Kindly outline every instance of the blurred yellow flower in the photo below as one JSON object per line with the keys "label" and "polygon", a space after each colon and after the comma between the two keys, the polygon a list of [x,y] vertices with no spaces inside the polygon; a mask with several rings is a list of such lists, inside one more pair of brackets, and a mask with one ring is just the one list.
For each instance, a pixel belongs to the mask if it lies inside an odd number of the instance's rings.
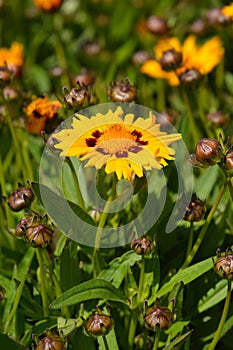
{"label": "blurred yellow flower", "polygon": [[45,11],[49,11],[57,9],[62,5],[63,0],[34,0],[35,5],[40,9]]}
{"label": "blurred yellow flower", "polygon": [[23,45],[17,42],[13,42],[11,45],[10,49],[3,47],[5,48],[0,48],[0,66],[2,66],[7,65],[8,69],[12,70],[15,75],[18,75],[20,72],[24,62],[24,49]]}
{"label": "blurred yellow flower", "polygon": [[47,119],[51,119],[57,114],[58,110],[62,107],[62,104],[58,101],[53,101],[49,100],[47,96],[40,98],[35,98],[25,109],[25,113],[27,114],[28,118],[27,125],[27,129],[29,133],[35,133],[39,135],[41,134],[41,131],[44,131]]}
{"label": "blurred yellow flower", "polygon": [[[199,47],[196,43],[196,37],[193,35],[191,35],[184,41],[183,46],[176,37],[166,38],[160,39],[154,49],[156,59],[151,59],[147,61],[143,64],[141,68],[141,72],[150,76],[154,78],[160,78],[168,80],[169,84],[173,86],[176,86],[180,84],[179,76],[183,73],[189,70],[193,69],[197,70],[200,74],[205,75],[212,71],[215,66],[220,62],[224,54],[224,49],[221,40],[216,36],[209,40]],[[182,61],[180,67],[175,70],[171,71],[165,71],[162,66],[160,62],[162,57],[165,52],[172,49],[182,54]]]}
{"label": "blurred yellow flower", "polygon": [[223,7],[221,10],[221,13],[227,17],[231,20],[233,20],[233,3],[232,3],[228,5]]}
{"label": "blurred yellow flower", "polygon": [[78,113],[72,122],[72,128],[68,129],[64,129],[52,136],[61,142],[55,145],[56,149],[62,149],[61,156],[76,156],[82,161],[87,161],[86,166],[95,166],[97,170],[104,166],[107,174],[115,172],[118,179],[124,178],[129,180],[134,173],[139,177],[143,177],[143,170],[159,169],[167,165],[167,160],[174,160],[175,150],[167,146],[177,140],[181,139],[181,134],[169,134],[160,131],[160,124],[156,124],[156,118],[151,111],[149,117],[145,119],[140,117],[134,120],[135,114],[128,114],[124,115],[123,108],[119,107],[114,111],[110,109],[106,114],[99,113],[89,118]]}

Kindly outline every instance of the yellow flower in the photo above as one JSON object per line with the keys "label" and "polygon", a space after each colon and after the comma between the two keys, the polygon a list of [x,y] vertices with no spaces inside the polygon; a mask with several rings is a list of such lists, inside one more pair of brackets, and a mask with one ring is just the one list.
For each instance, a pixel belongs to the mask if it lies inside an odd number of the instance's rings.
{"label": "yellow flower", "polygon": [[160,124],[156,124],[156,117],[150,112],[149,117],[145,119],[139,117],[135,120],[134,114],[128,114],[124,115],[122,108],[118,107],[114,112],[110,108],[106,114],[99,113],[89,118],[80,114],[76,115],[72,122],[72,128],[68,129],[64,129],[52,136],[61,142],[55,145],[55,147],[62,150],[60,156],[76,156],[82,161],[87,161],[86,166],[95,166],[97,170],[104,166],[107,174],[115,172],[118,179],[125,178],[129,180],[134,173],[139,177],[143,177],[143,170],[159,169],[167,165],[167,160],[174,160],[175,150],[167,146],[173,142],[182,138],[180,134],[169,134],[160,131]]}
{"label": "yellow flower", "polygon": [[28,116],[27,129],[29,133],[35,133],[39,135],[45,128],[46,122],[48,119],[52,119],[57,113],[58,111],[62,106],[62,104],[58,101],[50,101],[46,95],[45,97],[41,98],[36,98],[25,108],[25,112]]}
{"label": "yellow flower", "polygon": [[[182,46],[176,37],[167,38],[159,40],[157,44],[154,49],[155,53],[156,60],[149,60],[144,63],[141,68],[141,72],[150,76],[154,78],[160,78],[168,80],[169,84],[173,86],[176,86],[180,84],[179,76],[188,70],[193,69],[197,70],[200,74],[205,75],[212,71],[215,66],[220,62],[224,54],[224,49],[221,40],[216,36],[209,40],[201,46],[196,46],[196,38],[194,35],[190,35],[184,42]],[[180,67],[176,71],[172,71],[168,72],[163,69],[159,61],[165,51],[172,49],[182,53],[182,62]]]}
{"label": "yellow flower", "polygon": [[232,3],[228,5],[223,7],[221,10],[221,13],[227,17],[231,20],[233,20],[233,3]]}
{"label": "yellow flower", "polygon": [[7,66],[8,68],[13,71],[14,74],[17,75],[19,74],[23,65],[24,61],[24,56],[23,58],[24,50],[23,45],[17,42],[13,42],[11,45],[10,49],[4,48],[0,48],[0,66],[8,65]]}
{"label": "yellow flower", "polygon": [[62,4],[63,0],[34,0],[35,5],[42,10],[47,11],[55,10],[55,9],[59,8]]}

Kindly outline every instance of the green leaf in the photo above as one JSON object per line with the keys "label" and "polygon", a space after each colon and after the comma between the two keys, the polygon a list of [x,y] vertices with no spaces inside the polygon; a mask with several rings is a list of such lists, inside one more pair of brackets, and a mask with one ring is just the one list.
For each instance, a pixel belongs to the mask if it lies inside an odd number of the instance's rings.
{"label": "green leaf", "polygon": [[185,341],[189,338],[192,332],[192,330],[189,331],[184,334],[177,337],[168,345],[163,348],[163,350],[176,350],[180,349],[180,348]]}
{"label": "green leaf", "polygon": [[[62,211],[61,211],[63,207],[62,202],[67,202],[76,215],[81,219],[87,223],[93,226],[97,226],[95,222],[81,207],[74,203],[65,199],[48,188],[46,185],[40,184],[37,182],[32,182],[31,184],[34,192],[38,199],[41,203],[43,206],[43,201],[41,196],[41,192],[46,193],[47,198],[49,198],[49,202],[47,202],[47,203],[50,208],[50,203],[52,208],[53,207],[57,214],[59,217],[59,213],[63,219],[64,219]],[[70,219],[66,217],[67,222]]]}
{"label": "green leaf", "polygon": [[[119,349],[116,337],[115,330],[113,329],[105,336],[108,346],[109,350],[119,350]],[[98,337],[99,350],[106,350],[105,343],[104,345],[103,337]]]}
{"label": "green leaf", "polygon": [[225,280],[220,280],[215,286],[215,287],[210,289],[204,297],[199,301],[198,306],[198,312],[200,312],[200,313],[207,310],[226,298],[227,290],[227,281]]}
{"label": "green leaf", "polygon": [[66,319],[62,317],[58,317],[57,322],[57,327],[59,331],[62,331],[62,333],[65,337],[66,336],[72,332],[75,328],[80,326],[83,322],[80,318],[80,321],[78,325],[76,319]]}
{"label": "green leaf", "polygon": [[170,292],[173,288],[177,282],[181,282],[182,281],[184,285],[188,284],[208,271],[212,268],[213,268],[213,263],[211,258],[209,258],[189,267],[181,271],[176,273],[168,282],[164,284],[160,290],[158,291],[157,296],[159,298],[164,295]]}
{"label": "green leaf", "polygon": [[141,297],[141,301],[148,298],[152,293],[151,297],[154,301],[154,296],[157,291],[159,286],[160,272],[159,259],[157,254],[153,254],[152,256],[145,256],[145,267],[144,278],[143,289]]}
{"label": "green leaf", "polygon": [[123,294],[115,287],[110,283],[102,279],[94,279],[83,283],[76,286],[64,292],[61,296],[51,303],[50,307],[53,309],[63,308],[63,307],[76,304],[87,300],[96,299],[102,299],[116,301],[121,302],[127,304],[126,300]]}
{"label": "green leaf", "polygon": [[7,335],[1,334],[0,334],[0,339],[1,349],[14,350],[29,350],[29,349],[22,345],[18,342],[16,340],[10,339]]}

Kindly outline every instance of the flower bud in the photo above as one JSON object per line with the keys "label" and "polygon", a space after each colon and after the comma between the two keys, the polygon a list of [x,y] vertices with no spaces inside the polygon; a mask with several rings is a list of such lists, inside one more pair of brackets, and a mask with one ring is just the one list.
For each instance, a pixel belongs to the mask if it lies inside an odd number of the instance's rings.
{"label": "flower bud", "polygon": [[48,335],[41,340],[36,347],[36,350],[63,350],[65,349],[65,345],[63,340],[55,333],[50,334],[52,335]]}
{"label": "flower bud", "polygon": [[160,60],[160,63],[164,71],[173,71],[177,69],[181,64],[182,60],[182,53],[177,51],[176,50],[172,48],[172,49],[164,51],[162,56]]}
{"label": "flower bud", "polygon": [[160,17],[155,16],[151,16],[147,19],[146,26],[149,32],[155,35],[163,35],[167,33],[168,29],[167,23],[165,19]]}
{"label": "flower bud", "polygon": [[135,85],[131,85],[128,79],[127,78],[119,82],[115,82],[115,81],[110,84],[110,86],[107,91],[107,94],[110,99],[115,102],[127,102],[129,103],[136,100],[138,92],[136,87]]}
{"label": "flower bud", "polygon": [[200,19],[195,20],[192,24],[190,29],[191,33],[198,35],[202,34],[205,30],[206,28],[206,24],[204,20],[199,18]]}
{"label": "flower bud", "polygon": [[202,75],[201,74],[198,70],[194,69],[189,69],[180,75],[179,78],[182,84],[187,85],[194,86],[202,79]]}
{"label": "flower bud", "polygon": [[89,106],[88,105],[90,100],[90,96],[89,92],[85,87],[79,88],[72,88],[69,92],[68,90],[65,86],[63,89],[63,97],[66,104],[68,108],[71,108],[75,110],[79,110],[83,107]]}
{"label": "flower bud", "polygon": [[233,280],[233,255],[231,250],[229,250],[224,254],[226,255],[222,256],[219,254],[218,254],[216,262],[214,265],[215,272],[221,277],[226,279],[229,280]]}
{"label": "flower bud", "polygon": [[132,58],[132,62],[137,65],[141,65],[152,57],[150,55],[147,51],[140,50],[142,51],[138,51],[133,54]]}
{"label": "flower bud", "polygon": [[6,291],[4,287],[0,285],[0,302],[5,298],[6,292]]}
{"label": "flower bud", "polygon": [[209,113],[207,116],[207,117],[211,122],[214,126],[218,127],[222,127],[227,124],[228,120],[225,114],[220,111],[215,111],[217,112]]}
{"label": "flower bud", "polygon": [[11,80],[12,76],[12,72],[8,67],[4,66],[0,66],[0,81],[1,83],[5,82],[9,82],[7,81]]}
{"label": "flower bud", "polygon": [[19,188],[13,191],[10,195],[8,199],[8,204],[12,211],[18,212],[19,211],[30,206],[31,203],[34,199],[34,194],[31,188],[27,187],[19,187]]}
{"label": "flower bud", "polygon": [[186,212],[183,219],[190,222],[200,221],[205,213],[206,210],[205,203],[199,199],[196,195],[195,193],[194,195],[193,193],[192,198],[187,208],[186,207]]}
{"label": "flower bud", "polygon": [[155,243],[147,237],[140,237],[140,238],[133,240],[131,244],[131,249],[132,249],[137,253],[135,254],[141,255],[145,255],[149,254],[153,252],[155,248]]}
{"label": "flower bud", "polygon": [[25,238],[30,245],[34,247],[41,247],[43,248],[47,246],[52,240],[54,234],[54,230],[52,230],[52,228],[47,225],[39,223],[40,222],[35,222],[30,226],[26,228],[25,237]]}
{"label": "flower bud", "polygon": [[221,148],[220,144],[216,139],[204,138],[200,140],[199,141],[196,147],[195,154],[196,159],[202,166],[207,167],[215,164],[220,161],[221,157]]}
{"label": "flower bud", "polygon": [[230,149],[226,155],[224,159],[224,165],[227,170],[232,170],[233,168],[233,151],[231,147]]}
{"label": "flower bud", "polygon": [[161,328],[160,329],[160,330],[164,330],[168,329],[171,325],[173,321],[173,315],[172,311],[168,308],[163,306],[155,305],[153,306],[148,308],[145,313],[144,317],[144,321],[147,327],[155,332],[157,327]]}
{"label": "flower bud", "polygon": [[75,88],[77,84],[81,87],[86,87],[92,85],[94,82],[94,78],[93,74],[89,72],[85,69],[83,69],[80,73],[73,78],[72,83],[72,84]]}
{"label": "flower bud", "polygon": [[111,315],[104,314],[99,311],[99,307],[84,323],[84,328],[87,333],[95,337],[99,336],[103,336],[109,333],[109,332],[113,327],[114,324]]}
{"label": "flower bud", "polygon": [[219,24],[223,24],[227,22],[228,22],[228,18],[221,12],[221,8],[211,8],[206,14],[207,23],[211,26],[217,25]]}
{"label": "flower bud", "polygon": [[18,238],[23,238],[25,236],[26,230],[29,226],[30,227],[33,221],[33,217],[30,217],[26,218],[25,217],[21,218],[21,219],[17,225],[15,229],[15,236]]}

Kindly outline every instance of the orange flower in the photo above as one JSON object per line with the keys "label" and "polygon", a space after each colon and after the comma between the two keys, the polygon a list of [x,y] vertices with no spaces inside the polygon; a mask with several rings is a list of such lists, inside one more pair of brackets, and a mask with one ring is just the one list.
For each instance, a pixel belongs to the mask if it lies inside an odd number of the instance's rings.
{"label": "orange flower", "polygon": [[41,133],[45,128],[46,122],[48,119],[52,119],[57,113],[58,111],[62,106],[62,104],[58,101],[53,101],[49,100],[47,96],[46,96],[42,98],[35,98],[25,109],[25,113],[27,114],[28,118],[27,129],[29,133],[35,133],[39,135],[41,134]]}
{"label": "orange flower", "polygon": [[[200,74],[205,75],[212,71],[215,66],[220,62],[224,54],[224,49],[221,40],[216,36],[209,40],[201,46],[196,46],[196,38],[194,35],[190,35],[184,42],[182,47],[179,41],[176,37],[167,38],[159,40],[157,44],[154,48],[156,60],[151,59],[147,61],[143,64],[141,68],[141,72],[150,76],[154,78],[160,78],[168,80],[169,84],[173,86],[176,86],[180,84],[180,75],[185,72],[192,69],[197,70]],[[170,72],[163,70],[160,60],[163,55],[163,53],[172,49],[182,54],[182,62],[180,66],[177,70],[169,71]]]}
{"label": "orange flower", "polygon": [[34,3],[39,9],[47,11],[51,11],[59,8],[62,4],[63,0],[34,0]]}
{"label": "orange flower", "polygon": [[221,10],[221,12],[224,16],[228,17],[232,22],[233,18],[233,3],[232,3],[228,5],[223,7]]}
{"label": "orange flower", "polygon": [[4,66],[7,65],[8,69],[10,69],[15,75],[19,74],[23,65],[24,61],[23,53],[24,51],[23,45],[17,42],[13,42],[11,45],[10,49],[5,48],[0,48],[0,66]]}

